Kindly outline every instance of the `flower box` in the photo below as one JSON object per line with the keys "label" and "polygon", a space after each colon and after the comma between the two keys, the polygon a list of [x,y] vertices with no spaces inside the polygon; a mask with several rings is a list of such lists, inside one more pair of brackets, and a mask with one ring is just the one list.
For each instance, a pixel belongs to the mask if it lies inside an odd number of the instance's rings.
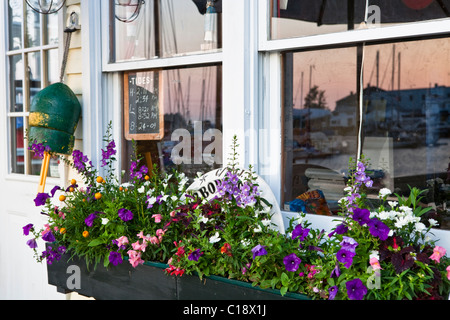
{"label": "flower box", "polygon": [[278,300],[282,299],[293,300],[310,300],[306,295],[288,293],[283,297],[278,290],[255,288],[249,283],[225,278],[218,276],[209,276],[202,279],[194,275],[172,276],[167,274],[164,269],[169,265],[155,262],[146,262],[134,269],[129,263],[123,263],[117,266],[110,266],[106,268],[102,265],[88,267],[84,259],[76,257],[71,258],[68,254],[64,254],[59,261],[55,261],[47,267],[48,283],[57,287],[58,292],[64,293],[75,292],[85,296],[101,300],[135,300],[139,299],[154,300]]}

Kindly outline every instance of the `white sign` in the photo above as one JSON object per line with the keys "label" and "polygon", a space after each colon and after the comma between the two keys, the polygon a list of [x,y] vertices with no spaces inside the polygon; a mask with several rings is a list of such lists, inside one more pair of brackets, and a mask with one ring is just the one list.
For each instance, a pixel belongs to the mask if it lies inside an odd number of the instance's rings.
{"label": "white sign", "polygon": [[[246,169],[238,169],[237,173],[238,177],[250,177],[252,174],[255,179],[253,183],[258,185],[258,192],[260,193],[260,197],[268,201],[272,206],[270,213],[272,217],[271,221],[275,226],[274,228],[284,235],[285,230],[280,208],[274,195],[270,187],[262,178]],[[221,168],[209,172],[196,179],[193,184],[188,187],[187,191],[192,191],[202,198],[209,200],[213,199],[216,195],[218,185],[219,185],[228,172],[228,168]],[[265,207],[267,206],[263,203],[262,203]]]}

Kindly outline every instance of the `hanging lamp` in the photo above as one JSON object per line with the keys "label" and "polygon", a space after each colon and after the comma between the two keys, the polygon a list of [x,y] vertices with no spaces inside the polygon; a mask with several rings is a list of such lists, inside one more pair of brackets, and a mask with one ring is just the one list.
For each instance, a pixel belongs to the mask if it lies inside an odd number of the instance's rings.
{"label": "hanging lamp", "polygon": [[132,22],[137,19],[140,13],[141,7],[145,4],[145,0],[115,0],[115,4],[114,8],[115,18],[121,22],[128,23]]}
{"label": "hanging lamp", "polygon": [[52,14],[60,10],[64,5],[66,1],[67,0],[25,0],[28,6],[33,10],[41,14]]}

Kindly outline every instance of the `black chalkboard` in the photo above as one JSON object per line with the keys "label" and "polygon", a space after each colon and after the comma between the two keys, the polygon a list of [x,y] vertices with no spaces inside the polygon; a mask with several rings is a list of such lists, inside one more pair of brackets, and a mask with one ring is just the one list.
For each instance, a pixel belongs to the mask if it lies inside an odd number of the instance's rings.
{"label": "black chalkboard", "polygon": [[125,137],[129,140],[162,140],[164,132],[163,109],[161,89],[161,73],[157,71],[142,72],[129,72],[125,73],[124,82],[124,103]]}

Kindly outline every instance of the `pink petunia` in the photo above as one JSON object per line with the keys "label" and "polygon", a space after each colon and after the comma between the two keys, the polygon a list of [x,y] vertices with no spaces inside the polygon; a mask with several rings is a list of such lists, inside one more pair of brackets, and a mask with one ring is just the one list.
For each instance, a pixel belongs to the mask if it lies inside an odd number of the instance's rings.
{"label": "pink petunia", "polygon": [[442,258],[446,253],[446,249],[442,247],[438,246],[437,246],[433,249],[433,253],[430,257],[430,258],[438,263],[440,263],[440,258]]}
{"label": "pink petunia", "polygon": [[446,268],[447,273],[447,277],[449,281],[450,279],[450,265]]}
{"label": "pink petunia", "polygon": [[371,267],[372,265],[373,270],[378,270],[382,269],[378,260],[376,257],[372,257],[369,262],[370,262]]}
{"label": "pink petunia", "polygon": [[147,244],[148,243],[144,242],[142,244],[138,241],[134,243],[132,243],[132,248],[137,251],[140,251],[145,252],[146,246],[147,248]]}
{"label": "pink petunia", "polygon": [[160,223],[162,219],[162,215],[160,214],[153,214],[155,215],[151,215],[153,216],[151,217],[155,219],[155,223]]}
{"label": "pink petunia", "polygon": [[117,243],[118,246],[120,247],[124,245],[129,243],[129,241],[127,237],[125,236],[121,236],[120,238],[116,239]]}
{"label": "pink petunia", "polygon": [[144,262],[145,261],[141,259],[141,252],[139,252],[132,250],[130,250],[127,252],[129,256],[129,261],[131,265],[135,268],[140,264],[143,264]]}

